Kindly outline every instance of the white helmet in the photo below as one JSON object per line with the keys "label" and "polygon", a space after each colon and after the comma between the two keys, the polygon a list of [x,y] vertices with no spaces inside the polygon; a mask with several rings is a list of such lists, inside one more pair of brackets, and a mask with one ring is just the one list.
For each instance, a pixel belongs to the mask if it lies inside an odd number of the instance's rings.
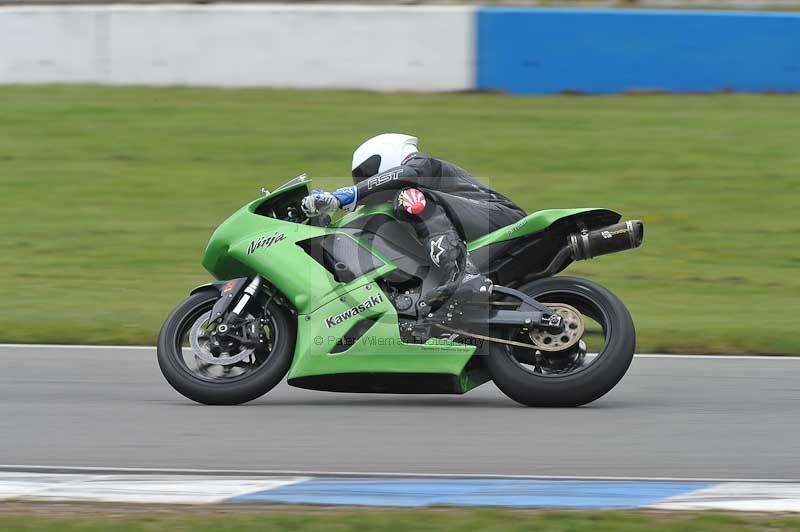
{"label": "white helmet", "polygon": [[354,151],[352,163],[352,175],[356,183],[366,178],[400,165],[407,156],[418,151],[417,146],[418,138],[409,135],[392,133],[385,133],[368,139]]}

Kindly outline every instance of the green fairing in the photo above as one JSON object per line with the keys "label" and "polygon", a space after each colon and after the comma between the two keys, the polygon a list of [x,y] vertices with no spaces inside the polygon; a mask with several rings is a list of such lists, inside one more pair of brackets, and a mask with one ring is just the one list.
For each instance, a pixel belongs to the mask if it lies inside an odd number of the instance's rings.
{"label": "green fairing", "polygon": [[346,214],[338,220],[332,223],[329,227],[342,227],[361,217],[379,214],[383,214],[395,219],[396,219],[392,206],[388,204],[380,204],[372,206],[364,206],[359,208],[354,212]]}
{"label": "green fairing", "polygon": [[527,216],[514,224],[497,230],[468,243],[467,248],[471,251],[494,243],[511,240],[544,230],[551,226],[556,221],[566,217],[593,211],[606,211],[606,209],[588,208],[575,208],[573,209],[553,209],[538,211]]}
{"label": "green fairing", "polygon": [[[399,334],[396,312],[391,303],[375,283],[368,283],[320,308],[311,314],[298,316],[297,346],[293,363],[288,376],[289,380],[304,376],[362,372],[427,373],[460,375],[475,351],[475,347],[434,339],[425,344],[409,344],[402,342]],[[346,320],[339,324],[328,327],[326,319],[346,311],[376,295],[381,295],[382,302],[357,316],[361,319],[372,318],[378,320],[363,336],[352,343],[349,348],[340,353],[330,354],[344,334],[352,327],[356,320]],[[462,392],[467,391],[473,384],[462,380]]]}
{"label": "green fairing", "polygon": [[[270,195],[252,202],[229,217],[213,234],[207,246],[202,262],[203,266],[218,279],[249,277],[259,274],[280,290],[299,314],[308,314],[337,298],[393,270],[395,266],[383,257],[385,265],[348,283],[337,282],[327,270],[311,258],[297,243],[304,240],[337,232],[334,227],[324,228],[288,222],[255,214],[255,210],[265,201],[276,195],[284,193],[289,189],[280,189]],[[248,253],[251,242],[277,233],[285,234],[284,239],[268,247],[264,247]]]}
{"label": "green fairing", "polygon": [[[375,281],[395,269],[395,264],[373,250],[384,261],[384,265],[347,283],[337,282],[325,268],[310,257],[297,243],[307,239],[335,233],[345,238],[353,238],[337,232],[338,228],[358,218],[382,213],[394,217],[391,205],[381,205],[360,208],[325,228],[279,220],[254,213],[266,201],[309,184],[308,180],[283,187],[243,207],[226,220],[212,235],[202,261],[203,266],[219,280],[260,275],[284,295],[297,314],[297,338],[293,362],[288,375],[289,381],[301,377],[349,373],[422,373],[451,375],[457,377],[461,394],[487,381],[487,375],[480,369],[465,370],[476,347],[431,338],[426,344],[404,344],[399,335],[397,314],[392,304]],[[543,230],[560,218],[592,210],[588,209],[544,210],[533,214],[510,227],[500,229],[468,244],[469,250]],[[348,348],[338,353],[332,353],[340,339],[356,323],[366,318],[377,320],[369,330]],[[346,312],[378,295],[381,301],[358,313],[358,319],[347,318],[338,323],[326,320]],[[254,249],[252,243],[283,233],[283,238]]]}

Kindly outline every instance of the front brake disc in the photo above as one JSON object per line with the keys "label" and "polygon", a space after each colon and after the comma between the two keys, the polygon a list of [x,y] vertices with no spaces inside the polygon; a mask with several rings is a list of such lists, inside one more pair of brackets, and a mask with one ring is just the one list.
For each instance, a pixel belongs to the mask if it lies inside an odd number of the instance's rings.
{"label": "front brake disc", "polygon": [[530,340],[540,351],[547,352],[563,351],[570,348],[578,343],[583,335],[585,327],[583,317],[577,309],[569,305],[558,303],[546,304],[561,317],[565,327],[563,332],[556,333],[552,333],[544,329],[532,329],[529,334]]}
{"label": "front brake disc", "polygon": [[198,318],[192,326],[189,337],[191,347],[194,355],[199,359],[208,364],[226,366],[233,365],[243,360],[251,355],[256,350],[253,348],[245,348],[235,354],[222,352],[229,356],[215,356],[210,349],[211,342],[205,329],[211,316],[211,310]]}

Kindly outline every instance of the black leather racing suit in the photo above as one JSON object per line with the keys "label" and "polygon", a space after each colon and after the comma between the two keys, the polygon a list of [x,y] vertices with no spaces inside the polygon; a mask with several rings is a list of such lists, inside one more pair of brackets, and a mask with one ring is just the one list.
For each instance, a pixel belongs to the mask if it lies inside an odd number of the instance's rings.
{"label": "black leather racing suit", "polygon": [[388,201],[394,194],[394,205],[398,205],[397,198],[403,189],[416,188],[424,193],[427,205],[420,215],[407,215],[400,206],[397,213],[413,223],[419,237],[423,239],[430,256],[431,263],[441,271],[445,284],[423,295],[423,299],[434,306],[451,295],[458,285],[467,266],[465,240],[469,241],[517,221],[525,216],[525,212],[506,197],[498,193],[476,179],[463,169],[452,163],[418,152],[408,156],[400,166],[356,182],[356,201],[361,205]]}

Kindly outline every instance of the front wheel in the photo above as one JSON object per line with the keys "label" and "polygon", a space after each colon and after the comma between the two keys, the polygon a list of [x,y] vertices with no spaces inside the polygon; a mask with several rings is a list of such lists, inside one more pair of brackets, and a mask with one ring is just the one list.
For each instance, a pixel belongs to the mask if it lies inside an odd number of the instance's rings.
{"label": "front wheel", "polygon": [[[629,312],[622,302],[608,290],[588,280],[570,277],[555,277],[536,280],[518,289],[553,309],[564,317],[567,324],[564,334],[552,335],[538,331],[512,331],[506,339],[541,347],[537,349],[498,343],[488,343],[487,367],[494,382],[511,399],[528,406],[553,407],[566,407],[579,406],[596,400],[611,390],[622,378],[631,364],[635,348],[635,328]],[[573,338],[575,332],[580,336]]]}
{"label": "front wheel", "polygon": [[[168,316],[159,335],[157,347],[158,362],[163,375],[176,391],[196,402],[213,405],[230,405],[248,402],[261,396],[278,384],[288,371],[292,360],[295,341],[295,329],[289,312],[273,302],[262,306],[257,298],[251,302],[249,311],[234,334],[219,335],[215,323],[210,323],[211,310],[220,295],[215,291],[204,291],[188,297]],[[243,335],[260,341],[244,343],[238,341]]]}

